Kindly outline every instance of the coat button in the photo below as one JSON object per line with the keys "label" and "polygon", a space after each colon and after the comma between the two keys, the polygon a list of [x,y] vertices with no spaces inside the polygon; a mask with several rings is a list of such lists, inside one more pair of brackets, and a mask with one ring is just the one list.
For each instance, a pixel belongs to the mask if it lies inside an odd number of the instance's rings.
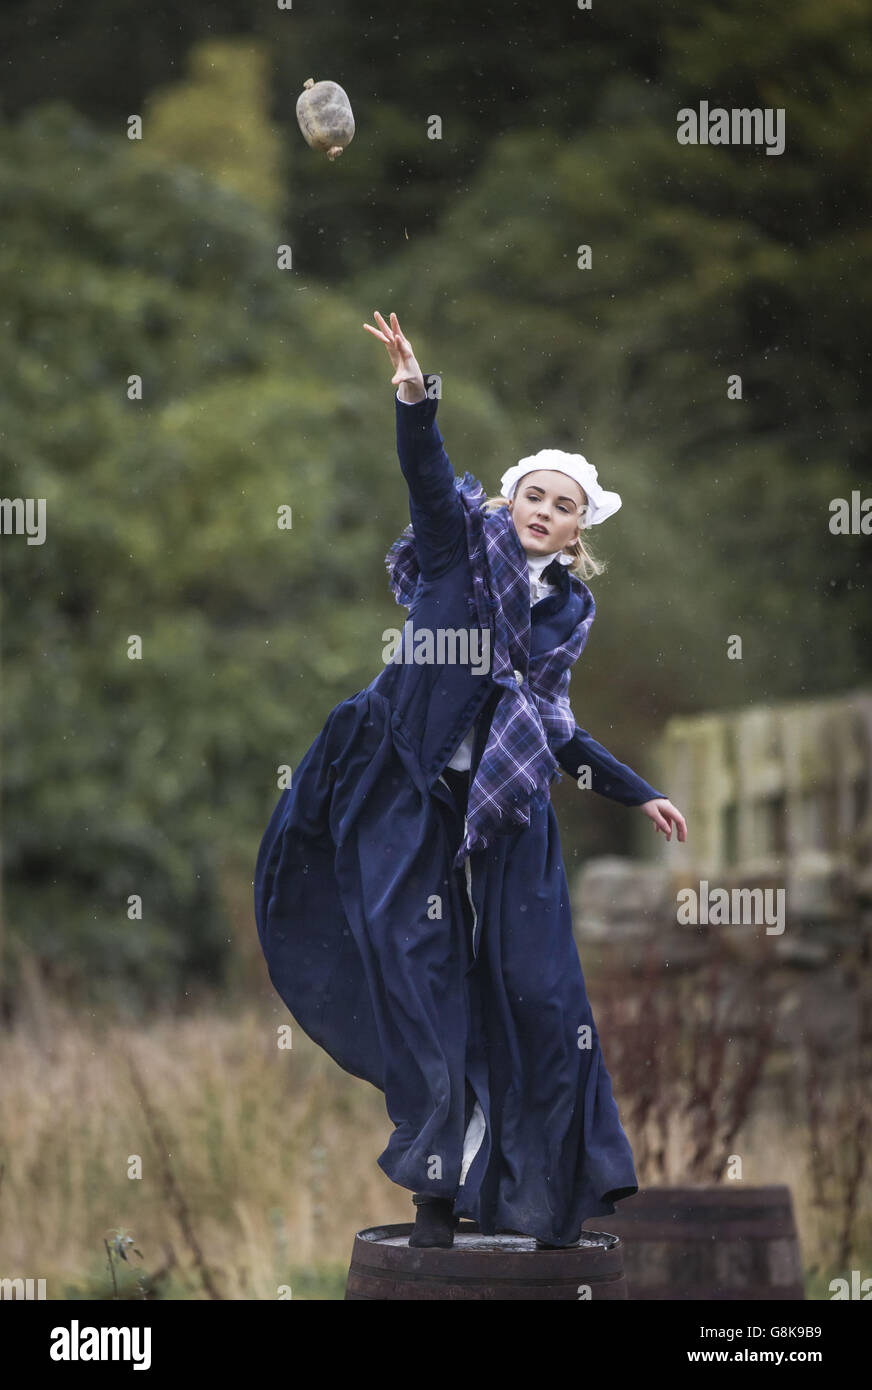
{"label": "coat button", "polygon": [[516,669],[513,672],[515,678],[518,685],[522,685],[524,678],[522,673]]}

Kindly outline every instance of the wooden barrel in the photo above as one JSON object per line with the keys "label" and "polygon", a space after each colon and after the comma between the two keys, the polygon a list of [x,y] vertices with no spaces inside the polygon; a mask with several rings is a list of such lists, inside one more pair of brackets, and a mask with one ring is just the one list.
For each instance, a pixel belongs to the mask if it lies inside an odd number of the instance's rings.
{"label": "wooden barrel", "polygon": [[397,1224],[363,1229],[355,1237],[345,1296],[346,1300],[551,1300],[627,1299],[620,1240],[608,1232],[585,1231],[578,1245],[561,1250],[537,1250],[534,1238],[512,1234],[482,1235],[474,1222],[460,1221],[452,1248],[417,1248],[408,1246],[413,1224]]}
{"label": "wooden barrel", "polygon": [[754,1186],[728,1184],[712,1186],[650,1187],[620,1202],[616,1214],[607,1218],[610,1229],[621,1236],[629,1300],[801,1300],[805,1299],[799,1243],[789,1187],[782,1185]]}

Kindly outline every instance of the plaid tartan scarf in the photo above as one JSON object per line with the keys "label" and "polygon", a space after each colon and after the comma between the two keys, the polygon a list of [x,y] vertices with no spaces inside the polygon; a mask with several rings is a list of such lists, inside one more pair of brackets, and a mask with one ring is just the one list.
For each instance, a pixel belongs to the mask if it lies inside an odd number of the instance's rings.
{"label": "plaid tartan scarf", "polygon": [[[464,509],[467,545],[473,583],[469,614],[475,623],[491,632],[491,677],[501,689],[482,756],[469,789],[464,836],[452,865],[459,868],[466,854],[486,847],[496,835],[510,833],[515,827],[530,824],[530,799],[535,790],[547,792],[559,766],[553,752],[572,737],[576,726],[568,696],[571,668],[584,648],[596,611],[592,593],[575,574],[569,574],[569,582],[588,598],[582,616],[565,643],[530,659],[530,593],[527,557],[507,506],[484,513],[485,491],[469,471],[454,481]],[[419,572],[413,527],[409,524],[384,557],[396,601],[407,608],[412,604]],[[519,685],[514,673],[517,669],[524,679]]]}

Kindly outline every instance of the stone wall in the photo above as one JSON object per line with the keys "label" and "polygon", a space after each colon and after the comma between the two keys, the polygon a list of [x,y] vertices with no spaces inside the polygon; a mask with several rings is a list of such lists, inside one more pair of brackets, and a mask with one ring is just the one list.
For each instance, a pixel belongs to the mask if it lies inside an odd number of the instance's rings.
{"label": "stone wall", "polygon": [[652,833],[639,836],[641,859],[605,857],[589,860],[573,882],[574,919],[580,937],[647,936],[652,929],[677,924],[677,895],[683,890],[781,889],[790,929],[829,927],[832,941],[842,939],[841,927],[854,930],[870,918],[872,895],[872,690],[860,689],[840,696],[751,707],[669,720],[658,751],[663,784],[688,823],[688,840],[683,844]]}

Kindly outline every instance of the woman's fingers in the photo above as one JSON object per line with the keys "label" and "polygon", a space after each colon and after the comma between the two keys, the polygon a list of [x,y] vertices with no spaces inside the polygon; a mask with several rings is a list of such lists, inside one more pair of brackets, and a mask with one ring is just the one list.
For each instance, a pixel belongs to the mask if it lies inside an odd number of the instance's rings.
{"label": "woman's fingers", "polygon": [[677,830],[677,839],[681,842],[686,841],[687,835],[686,823],[683,816],[670,802],[665,805],[654,804],[651,817],[656,830],[663,829],[668,841],[671,841],[673,822]]}
{"label": "woman's fingers", "polygon": [[394,333],[385,321],[382,315],[376,310],[374,313],[374,317],[377,321],[381,329],[390,340],[394,339]]}
{"label": "woman's fingers", "polygon": [[391,320],[391,326],[386,323],[382,315],[376,310],[374,316],[386,337],[404,352],[411,352],[411,346],[402,331],[396,313],[392,312],[390,316]]}
{"label": "woman's fingers", "polygon": [[412,359],[414,355],[412,346],[406,338],[399,334],[395,340],[401,354],[406,361]]}
{"label": "woman's fingers", "polygon": [[379,322],[380,327],[376,328],[364,322],[363,327],[390,348],[394,348],[394,336],[382,317],[376,310],[373,317]]}
{"label": "woman's fingers", "polygon": [[372,335],[384,343],[395,368],[399,367],[404,353],[401,341],[388,325],[379,311],[375,309],[374,316],[380,328],[375,328],[368,324],[363,325]]}
{"label": "woman's fingers", "polygon": [[394,339],[403,356],[410,356],[412,353],[411,345],[408,341],[403,333],[396,313],[391,312],[391,326],[393,333]]}
{"label": "woman's fingers", "polygon": [[402,333],[396,313],[391,313],[391,326],[388,325],[379,311],[375,309],[374,318],[380,327],[375,328],[368,324],[363,325],[372,335],[384,343],[388,351],[394,366],[398,369],[409,368],[414,357],[411,345]]}
{"label": "woman's fingers", "polygon": [[364,322],[363,327],[373,335],[387,345],[389,345],[388,340],[383,333]]}
{"label": "woman's fingers", "polygon": [[664,815],[668,816],[675,825],[677,830],[677,838],[681,841],[685,841],[687,836],[687,831],[685,819],[675,806],[670,802],[668,802],[662,809]]}

